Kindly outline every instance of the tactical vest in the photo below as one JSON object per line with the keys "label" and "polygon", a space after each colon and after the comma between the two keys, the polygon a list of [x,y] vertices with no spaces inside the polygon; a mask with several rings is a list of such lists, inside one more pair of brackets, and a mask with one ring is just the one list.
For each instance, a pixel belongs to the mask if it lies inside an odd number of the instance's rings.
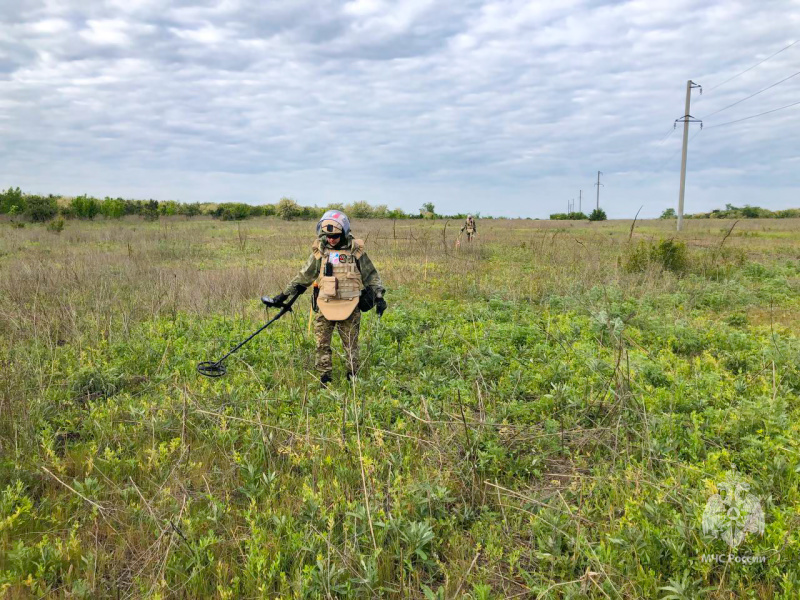
{"label": "tactical vest", "polygon": [[468,220],[465,225],[465,228],[468,233],[473,233],[475,230],[475,222],[471,220]]}
{"label": "tactical vest", "polygon": [[316,240],[311,248],[316,258],[321,260],[320,272],[315,284],[318,288],[317,305],[324,317],[332,321],[338,321],[347,319],[358,305],[360,295],[363,288],[361,273],[357,262],[363,254],[363,240],[352,240],[351,248],[335,249],[327,247],[321,248],[320,240]]}

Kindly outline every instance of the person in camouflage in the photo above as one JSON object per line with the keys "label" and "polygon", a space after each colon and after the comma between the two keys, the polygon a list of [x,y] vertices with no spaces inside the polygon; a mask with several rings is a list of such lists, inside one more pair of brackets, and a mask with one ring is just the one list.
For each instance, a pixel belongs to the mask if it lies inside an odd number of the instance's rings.
{"label": "person in camouflage", "polygon": [[374,304],[379,318],[387,308],[382,282],[377,270],[364,249],[364,241],[353,238],[348,217],[342,211],[332,210],[326,212],[317,224],[317,238],[312,245],[312,251],[305,265],[282,293],[276,296],[274,300],[282,304],[292,295],[303,292],[313,283],[314,287],[313,308],[318,313],[315,319],[316,358],[315,366],[320,376],[321,385],[326,386],[332,379],[332,358],[331,343],[334,329],[338,329],[345,353],[348,379],[353,378],[359,369],[358,341],[362,310],[370,310]]}
{"label": "person in camouflage", "polygon": [[468,215],[464,225],[462,227],[460,233],[464,233],[466,230],[467,237],[467,241],[471,242],[473,237],[477,232],[476,224],[474,219],[472,215]]}

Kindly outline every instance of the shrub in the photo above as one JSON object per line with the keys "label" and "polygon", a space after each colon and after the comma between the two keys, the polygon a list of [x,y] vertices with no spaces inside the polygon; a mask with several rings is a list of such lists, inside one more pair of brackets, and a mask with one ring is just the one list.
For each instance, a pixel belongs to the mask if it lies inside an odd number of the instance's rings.
{"label": "shrub", "polygon": [[301,209],[297,202],[290,198],[284,197],[279,202],[276,208],[276,214],[285,220],[291,220],[301,215]]}
{"label": "shrub", "polygon": [[242,220],[247,219],[250,215],[250,206],[243,203],[227,203],[218,205],[213,214],[214,216],[224,221],[237,220]]}
{"label": "shrub", "polygon": [[306,219],[316,219],[322,216],[325,211],[324,209],[315,206],[313,207],[303,207],[301,206],[297,215],[295,215],[299,218]]}
{"label": "shrub", "polygon": [[0,193],[0,214],[10,214],[16,206],[16,214],[19,214],[23,212],[25,207],[25,199],[19,187],[15,188],[8,187],[8,189]]}
{"label": "shrub", "polygon": [[50,221],[47,226],[48,231],[55,233],[59,233],[64,230],[65,221],[63,217],[59,217]]}
{"label": "shrub", "polygon": [[189,204],[179,204],[179,214],[189,217],[193,217],[201,214],[201,209],[199,203],[193,203]]}
{"label": "shrub", "polygon": [[349,204],[345,207],[344,212],[351,218],[371,218],[374,213],[373,209],[367,202],[361,201]]}
{"label": "shrub", "polygon": [[651,259],[655,262],[661,265],[663,269],[676,273],[684,273],[688,265],[688,256],[687,247],[684,242],[668,239],[661,241],[652,248],[651,255]]}
{"label": "shrub", "polygon": [[180,205],[178,202],[171,200],[159,203],[159,214],[166,216],[172,216],[176,215],[180,213]]}
{"label": "shrub", "polygon": [[555,213],[550,215],[550,220],[584,220],[588,219],[587,215],[582,212],[573,211],[569,213]]}
{"label": "shrub", "polygon": [[53,218],[58,212],[58,205],[55,197],[51,196],[46,197],[40,196],[28,196],[26,200],[24,213],[32,222],[44,222]]}
{"label": "shrub", "polygon": [[73,198],[70,205],[75,216],[81,219],[93,219],[100,211],[100,204],[96,199],[85,195]]}
{"label": "shrub", "polygon": [[668,208],[663,211],[659,218],[664,220],[669,219],[674,219],[678,217],[674,208]]}
{"label": "shrub", "polygon": [[420,213],[424,214],[428,213],[432,215],[435,215],[435,207],[433,203],[431,202],[425,202],[420,209]]}
{"label": "shrub", "polygon": [[156,221],[159,217],[159,205],[158,201],[152,199],[148,201],[143,203],[140,213],[147,221]]}
{"label": "shrub", "polygon": [[120,218],[125,214],[126,210],[125,201],[121,198],[114,198],[106,197],[100,204],[100,213],[107,218]]}
{"label": "shrub", "polygon": [[643,272],[653,265],[658,265],[661,269],[678,274],[684,273],[688,266],[688,253],[686,243],[667,238],[656,243],[652,242],[642,241],[633,248],[629,250],[625,258],[624,267],[627,272]]}
{"label": "shrub", "polygon": [[604,221],[608,219],[604,210],[599,208],[595,208],[591,213],[588,218],[589,221]]}

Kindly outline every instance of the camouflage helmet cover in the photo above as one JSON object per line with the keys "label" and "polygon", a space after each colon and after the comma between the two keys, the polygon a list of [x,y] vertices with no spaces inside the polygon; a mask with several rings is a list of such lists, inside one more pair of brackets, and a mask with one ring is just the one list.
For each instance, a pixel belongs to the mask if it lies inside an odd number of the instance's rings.
{"label": "camouflage helmet cover", "polygon": [[329,210],[324,213],[317,225],[317,235],[343,234],[346,237],[350,232],[350,223],[348,218],[342,211],[336,210]]}

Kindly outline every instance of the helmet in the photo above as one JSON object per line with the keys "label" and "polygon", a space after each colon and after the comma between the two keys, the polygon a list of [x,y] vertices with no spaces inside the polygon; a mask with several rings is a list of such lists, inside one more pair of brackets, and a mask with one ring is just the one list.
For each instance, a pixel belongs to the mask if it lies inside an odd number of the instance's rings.
{"label": "helmet", "polygon": [[350,223],[348,218],[343,212],[336,210],[330,210],[324,213],[317,225],[317,236],[335,234],[339,234],[344,236],[348,236],[350,232]]}

